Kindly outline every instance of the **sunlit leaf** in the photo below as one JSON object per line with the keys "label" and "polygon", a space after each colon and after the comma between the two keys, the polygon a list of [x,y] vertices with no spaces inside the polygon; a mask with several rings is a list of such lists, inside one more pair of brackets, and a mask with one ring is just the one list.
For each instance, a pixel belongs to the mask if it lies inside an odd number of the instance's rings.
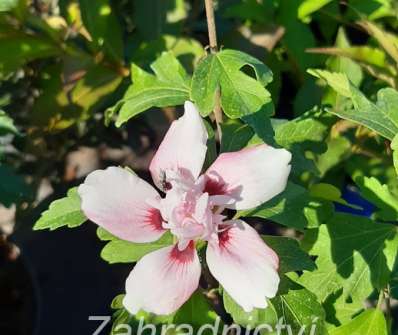
{"label": "sunlit leaf", "polygon": [[106,261],[111,264],[116,263],[131,263],[136,262],[148,253],[173,244],[173,235],[167,233],[158,240],[154,242],[150,243],[135,243],[119,239],[115,237],[111,237],[111,239],[106,245],[103,249],[101,253],[101,257]]}
{"label": "sunlit leaf", "polygon": [[341,191],[338,188],[333,185],[325,183],[318,183],[312,185],[309,190],[312,197],[320,199],[328,200],[333,202],[342,204],[348,206],[352,206],[346,202],[342,197]]}
{"label": "sunlit leaf", "polygon": [[387,324],[385,318],[381,310],[375,309],[369,309],[362,313],[356,317],[350,322],[330,331],[329,334],[334,335],[388,335]]}
{"label": "sunlit leaf", "polygon": [[304,0],[298,9],[298,16],[301,20],[306,21],[308,21],[308,17],[313,13],[325,6],[333,0]]}
{"label": "sunlit leaf", "polygon": [[13,134],[19,134],[18,130],[15,125],[13,119],[8,116],[4,111],[0,110],[0,136],[2,136],[10,133]]}
{"label": "sunlit leaf", "polygon": [[272,327],[276,324],[278,320],[278,316],[276,311],[274,307],[270,305],[265,309],[260,309],[256,308],[251,312],[245,312],[230,296],[224,289],[223,292],[223,300],[224,306],[226,310],[231,316],[236,324],[242,325],[247,328],[253,328],[262,325],[266,324]]}
{"label": "sunlit leaf", "polygon": [[[284,323],[290,326],[290,332],[297,333],[301,331],[301,334],[308,335],[311,333],[311,327],[315,328],[317,334],[322,335],[327,333],[324,325],[325,313],[322,307],[317,300],[315,295],[283,276],[277,296],[275,298],[268,300],[268,307],[265,309],[255,309],[249,313],[245,312],[228,294],[224,289],[223,296],[224,305],[228,313],[230,313],[235,322],[244,326],[252,328],[261,325],[269,325],[267,329],[269,332],[276,328],[276,324],[281,317]],[[283,333],[289,334],[286,328]]]}
{"label": "sunlit leaf", "polygon": [[369,201],[379,209],[376,213],[376,218],[387,221],[394,221],[398,220],[398,200],[390,191],[387,185],[381,184],[379,180],[374,177],[355,177],[355,183],[359,186],[360,190],[362,196]]}
{"label": "sunlit leaf", "polygon": [[310,172],[314,174],[318,173],[314,161],[306,156],[306,151],[321,153],[327,150],[324,141],[328,133],[331,121],[322,111],[318,111],[315,109],[305,113],[299,117],[289,121],[274,123],[275,135],[275,139],[276,143],[292,152],[293,157],[292,158],[293,173],[299,175],[302,173]]}
{"label": "sunlit leaf", "polygon": [[66,226],[69,228],[74,228],[79,226],[83,224],[87,219],[81,209],[81,201],[80,197],[77,192],[77,188],[71,188],[68,192],[66,197],[53,201],[47,211],[43,212],[40,218],[36,223],[33,230],[41,230],[45,229],[54,230]]}
{"label": "sunlit leaf", "polygon": [[0,12],[10,11],[11,10],[15,8],[18,4],[19,0],[1,0],[0,3]]}
{"label": "sunlit leaf", "polygon": [[[324,324],[325,316],[325,311],[317,299],[316,295],[287,279],[286,282],[282,282],[277,296],[270,300],[275,309],[279,317],[282,317],[293,332],[297,334],[301,331],[303,335],[308,335],[315,334],[324,335],[328,334]],[[284,333],[289,334],[289,328]]]}
{"label": "sunlit leaf", "polygon": [[122,81],[122,77],[114,71],[113,71],[101,66],[93,66],[88,68],[84,77],[77,82],[70,95],[70,102],[82,108],[82,113],[85,114],[93,108],[101,103],[105,97],[115,91],[118,86]]}
{"label": "sunlit leaf", "polygon": [[121,125],[131,118],[148,109],[155,107],[163,107],[179,105],[183,104],[187,100],[189,100],[190,86],[190,79],[182,66],[174,56],[169,52],[164,52],[151,66],[152,70],[154,71],[155,75],[148,73],[133,63],[131,73],[133,83],[126,92],[122,101],[113,108],[112,113],[118,112],[118,117],[116,123],[117,127]]}
{"label": "sunlit leaf", "polygon": [[362,301],[352,301],[346,298],[343,293],[342,287],[341,289],[328,296],[323,305],[327,315],[327,322],[335,326],[340,326],[341,324],[345,324],[351,321],[352,318],[356,315],[362,310],[363,310],[364,306]]}
{"label": "sunlit leaf", "polygon": [[350,298],[355,302],[362,302],[373,292],[374,288],[381,289],[385,287],[389,281],[395,259],[398,246],[398,234],[397,229],[394,225],[377,223],[366,218],[344,214],[336,214],[326,225],[322,225],[318,230],[308,231],[306,240],[310,247],[309,253],[317,257],[316,263],[317,270],[310,272],[305,271],[299,280],[301,284],[316,294],[321,301],[325,301],[329,295],[335,293],[342,287],[344,299]]}
{"label": "sunlit leaf", "polygon": [[352,55],[352,57],[350,57],[345,54],[341,55],[339,54],[335,54],[336,57],[332,57],[328,60],[327,65],[328,69],[335,72],[341,72],[346,74],[350,79],[354,85],[359,86],[364,78],[361,66],[355,62],[355,56],[362,57],[361,61],[368,58],[376,62],[383,63],[384,59],[383,58],[384,53],[378,49],[374,49],[366,50],[370,54],[366,54],[364,49],[358,50],[352,47],[348,37],[344,29],[340,28],[337,35],[335,44],[336,48],[342,50],[347,51],[347,54]]}
{"label": "sunlit leaf", "polygon": [[391,57],[396,62],[398,62],[398,41],[394,35],[385,31],[378,26],[374,23],[370,21],[364,20],[359,23],[361,27],[362,27],[374,38],[378,41],[381,46]]}
{"label": "sunlit leaf", "polygon": [[315,160],[316,166],[319,172],[321,177],[325,175],[328,171],[347,159],[351,153],[351,143],[345,136],[341,136],[335,138],[327,139],[327,151],[317,156]]}
{"label": "sunlit leaf", "polygon": [[[221,91],[221,106],[225,114],[232,118],[238,118],[258,112],[265,104],[271,101],[269,92],[264,88],[272,79],[272,73],[265,65],[255,58],[239,51],[226,49],[214,54],[210,54],[199,63],[194,73],[192,81],[191,94],[193,101],[198,105],[199,109],[203,116],[210,114],[214,108],[216,92],[219,87]],[[255,73],[257,79],[255,79],[241,71],[244,66],[250,66]]]}
{"label": "sunlit leaf", "polygon": [[398,110],[396,107],[398,103],[398,92],[391,88],[385,88],[378,91],[376,103],[371,102],[364,94],[349,81],[345,74],[339,73],[334,73],[322,70],[309,70],[309,73],[326,81],[335,91],[351,100],[354,108],[348,108],[337,110],[331,109],[330,112],[339,116],[339,117],[353,121],[365,126],[377,132],[391,141],[398,132]]}

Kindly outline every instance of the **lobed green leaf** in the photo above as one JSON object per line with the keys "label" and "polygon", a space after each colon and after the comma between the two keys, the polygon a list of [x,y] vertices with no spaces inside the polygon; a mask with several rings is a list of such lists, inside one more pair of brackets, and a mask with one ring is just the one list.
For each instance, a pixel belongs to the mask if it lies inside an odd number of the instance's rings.
{"label": "lobed green leaf", "polygon": [[106,232],[104,229],[100,229],[98,234],[101,240],[109,240],[101,252],[101,258],[111,264],[118,263],[131,263],[136,262],[144,256],[149,253],[158,249],[169,246],[173,244],[173,237],[170,233],[166,233],[158,240],[154,242],[148,243],[135,243],[119,239]]}
{"label": "lobed green leaf", "polygon": [[365,311],[355,318],[350,322],[330,331],[329,335],[387,335],[388,333],[387,327],[387,323],[383,314],[381,310],[375,309],[370,309]]}
{"label": "lobed green leaf", "polygon": [[133,83],[126,92],[122,101],[112,108],[111,114],[118,112],[116,125],[120,126],[131,118],[153,107],[163,107],[180,105],[189,100],[190,86],[190,80],[184,69],[172,53],[168,52],[164,52],[151,66],[152,70],[154,71],[155,75],[148,73],[133,63],[131,73]]}
{"label": "lobed green leaf", "polygon": [[306,242],[309,246],[309,251],[311,255],[317,256],[316,264],[318,269],[312,272],[305,271],[299,280],[301,284],[316,294],[321,301],[325,301],[329,295],[343,288],[344,299],[350,299],[354,302],[362,302],[376,289],[384,289],[390,280],[398,246],[398,234],[397,229],[394,225],[377,223],[367,218],[344,214],[336,214],[326,225],[322,225],[318,230],[309,230],[306,234]]}
{"label": "lobed green leaf", "polygon": [[[264,88],[272,79],[272,72],[262,63],[253,57],[242,52],[234,50],[226,49],[217,53],[207,55],[198,65],[195,71],[192,79],[191,94],[192,99],[197,105],[203,116],[209,115],[214,108],[216,93],[219,88],[221,92],[221,106],[225,114],[231,118],[238,118],[258,112],[263,106],[271,101],[269,92]],[[245,66],[249,66],[254,70],[256,79],[244,73],[241,69]]]}
{"label": "lobed green leaf", "polygon": [[79,226],[83,224],[87,219],[81,209],[81,200],[77,191],[77,188],[72,188],[67,192],[67,196],[63,198],[53,201],[47,211],[43,212],[40,218],[34,226],[34,230],[41,230],[45,229],[54,230],[65,226],[69,228],[74,228]]}
{"label": "lobed green leaf", "polygon": [[398,110],[396,107],[398,103],[398,92],[391,88],[385,88],[378,91],[376,103],[371,102],[362,92],[351,83],[345,74],[339,73],[334,73],[322,70],[309,70],[308,72],[313,75],[324,80],[337,92],[343,96],[349,98],[352,103],[352,108],[348,107],[337,110],[331,109],[330,112],[337,115],[342,118],[358,123],[365,126],[378,133],[387,139],[392,140],[398,132]]}

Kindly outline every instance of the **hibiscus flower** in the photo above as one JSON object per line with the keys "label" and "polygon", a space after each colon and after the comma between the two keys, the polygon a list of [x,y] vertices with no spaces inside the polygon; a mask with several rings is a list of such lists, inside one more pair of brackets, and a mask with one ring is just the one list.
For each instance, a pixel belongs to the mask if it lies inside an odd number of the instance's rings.
{"label": "hibiscus flower", "polygon": [[168,231],[174,236],[175,244],[153,251],[140,259],[126,281],[126,294],[123,302],[126,309],[134,315],[140,310],[166,316],[179,309],[198,287],[201,273],[201,265],[196,249],[197,241],[207,241],[206,260],[209,270],[231,297],[248,313],[254,308],[267,308],[267,299],[276,296],[279,283],[278,267],[279,259],[275,252],[266,245],[255,229],[241,220],[229,220],[223,215],[224,209],[244,210],[253,208],[271,199],[285,189],[290,169],[291,154],[284,149],[277,149],[265,144],[249,147],[236,152],[221,153],[208,170],[201,175],[206,153],[207,131],[195,106],[190,102],[186,102],[184,115],[172,123],[149,167],[154,183],[164,194],[163,198],[154,187],[130,171],[119,167],[112,167],[90,173],[78,190],[82,203],[82,210],[89,219],[121,239],[137,243],[149,243],[157,240]]}

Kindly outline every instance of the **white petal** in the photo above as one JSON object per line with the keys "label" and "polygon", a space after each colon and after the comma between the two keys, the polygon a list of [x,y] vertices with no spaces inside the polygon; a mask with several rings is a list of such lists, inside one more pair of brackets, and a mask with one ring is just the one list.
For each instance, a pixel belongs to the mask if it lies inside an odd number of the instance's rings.
{"label": "white petal", "polygon": [[279,261],[278,257],[272,249],[267,246],[255,230],[247,224],[239,219],[234,222],[226,222],[226,229],[220,233],[218,241],[210,241],[207,248],[207,263],[212,274],[220,283],[227,292],[246,312],[250,312],[255,308],[267,308],[267,303],[266,298],[272,298],[276,295],[280,280],[277,271]]}
{"label": "white petal", "polygon": [[167,181],[167,170],[176,172],[180,170],[184,173],[191,175],[195,179],[199,176],[205,159],[207,149],[206,144],[208,135],[202,119],[193,103],[187,101],[185,104],[185,111],[184,115],[172,123],[166,135],[153,158],[149,168],[155,183],[159,188],[163,190],[163,180],[165,176]]}
{"label": "white petal", "polygon": [[105,170],[97,170],[89,174],[82,185],[79,186],[78,191],[82,201],[82,210],[89,219],[114,235],[122,239],[138,243],[145,242],[151,242],[157,240],[165,231],[162,227],[162,221],[159,210],[149,205],[148,203],[154,202],[159,196],[156,190],[148,183],[131,172],[119,167],[110,167]]}
{"label": "white petal", "polygon": [[226,204],[225,207],[241,210],[254,208],[269,200],[281,192],[285,189],[291,166],[289,165],[291,158],[291,153],[284,149],[276,149],[270,146],[264,144],[248,148],[235,152],[224,153],[219,156],[206,172],[206,180],[205,190],[211,195],[228,195],[236,200],[233,204]]}
{"label": "white petal", "polygon": [[171,314],[180,308],[189,298],[198,287],[201,271],[200,262],[195,248],[192,242],[181,252],[176,245],[160,249],[144,256],[136,265],[126,281],[126,295],[123,302],[124,306],[131,314],[135,314],[140,310],[142,310],[160,315],[167,315]]}

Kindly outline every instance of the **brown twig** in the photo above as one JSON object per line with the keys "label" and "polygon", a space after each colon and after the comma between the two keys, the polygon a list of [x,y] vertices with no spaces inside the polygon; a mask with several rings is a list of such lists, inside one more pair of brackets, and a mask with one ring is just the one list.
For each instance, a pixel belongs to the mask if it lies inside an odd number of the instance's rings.
{"label": "brown twig", "polygon": [[[214,5],[213,0],[205,0],[206,15],[208,28],[209,41],[209,45],[211,53],[217,53],[218,49],[216,29],[214,14]],[[222,113],[220,101],[220,91],[218,88],[217,90],[215,98],[214,114],[217,125],[218,134],[221,141],[221,130],[220,125],[222,122],[223,116],[222,118]]]}
{"label": "brown twig", "polygon": [[206,15],[208,28],[209,42],[210,49],[212,53],[218,52],[217,51],[217,47],[218,49],[217,42],[217,38],[215,21],[214,14],[214,7],[213,0],[205,0]]}

